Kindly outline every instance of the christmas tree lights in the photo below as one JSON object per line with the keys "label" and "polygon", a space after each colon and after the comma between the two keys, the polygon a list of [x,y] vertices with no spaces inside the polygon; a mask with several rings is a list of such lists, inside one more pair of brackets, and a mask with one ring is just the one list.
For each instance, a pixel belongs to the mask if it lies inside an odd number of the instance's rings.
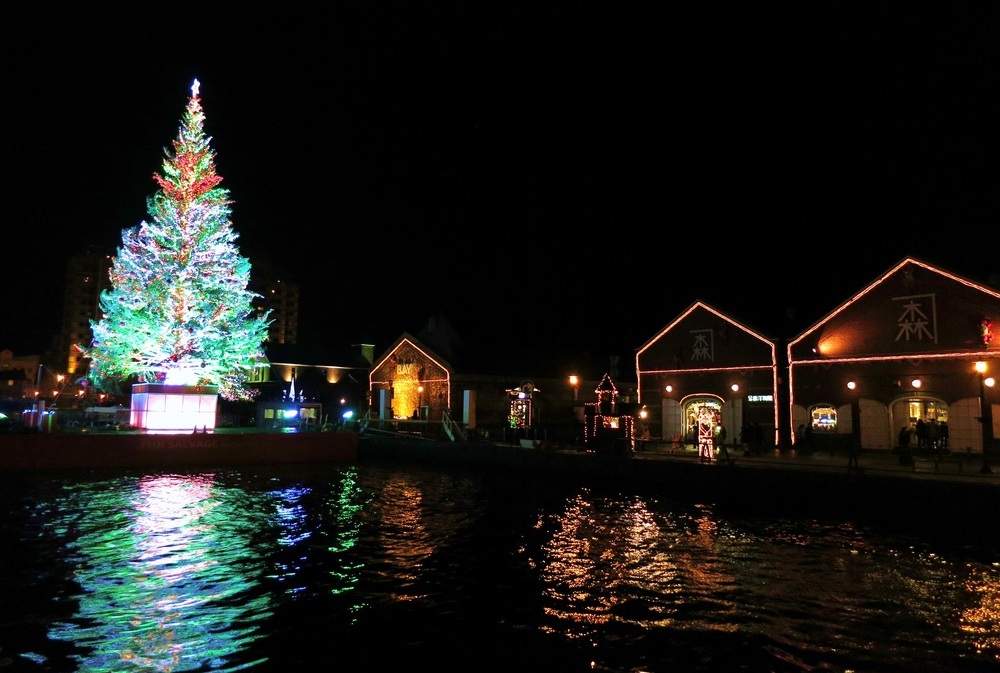
{"label": "christmas tree lights", "polygon": [[112,287],[101,294],[102,318],[91,322],[94,340],[86,351],[91,360],[90,379],[103,390],[121,379],[133,378],[144,383],[218,386],[219,394],[228,399],[250,399],[255,392],[245,387],[250,374],[264,361],[263,343],[267,336],[268,314],[254,315],[253,300],[260,296],[248,290],[251,266],[234,244],[238,236],[232,226],[229,191],[219,186],[222,179],[215,171],[215,154],[204,131],[204,115],[199,95],[199,82],[195,79],[172,153],[166,150],[161,173],[152,175],[160,189],[146,200],[151,221],[123,231],[122,241],[110,271]]}

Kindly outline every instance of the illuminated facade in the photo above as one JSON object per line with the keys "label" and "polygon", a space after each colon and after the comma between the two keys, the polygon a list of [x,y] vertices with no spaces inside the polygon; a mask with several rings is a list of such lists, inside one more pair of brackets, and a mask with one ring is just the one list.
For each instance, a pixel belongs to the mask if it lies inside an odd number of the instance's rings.
{"label": "illuminated facade", "polygon": [[648,425],[665,440],[675,439],[693,445],[698,445],[700,420],[710,413],[726,428],[729,443],[737,439],[745,427],[760,427],[764,446],[774,447],[778,440],[778,430],[782,424],[779,418],[779,381],[778,348],[776,343],[702,302],[695,302],[636,351],[636,361],[639,401],[649,412]]}
{"label": "illuminated facade", "polygon": [[[988,384],[1000,371],[1000,349],[992,334],[992,325],[1000,316],[1000,293],[911,257],[904,259],[788,344],[789,413],[793,427],[810,426],[814,442],[836,445],[891,450],[899,443],[903,428],[916,431],[918,422],[936,434],[931,446],[955,452],[980,453],[997,434],[996,390]],[[978,361],[984,370],[982,376],[975,370]]]}
{"label": "illuminated facade", "polygon": [[403,420],[440,421],[451,409],[451,388],[453,373],[451,365],[412,336],[404,333],[373,366],[369,376],[369,389],[371,397],[371,407],[376,417],[383,420]]}
{"label": "illuminated facade", "polygon": [[367,405],[367,377],[371,367],[374,347],[370,344],[354,344],[346,352],[334,354],[324,349],[314,349],[299,345],[269,344],[265,347],[266,363],[254,372],[250,382],[257,391],[255,425],[262,428],[278,428],[341,425],[352,423]]}
{"label": "illuminated facade", "polygon": [[[365,427],[451,439],[489,436],[500,441],[528,441],[583,444],[584,440],[584,405],[578,401],[579,390],[597,386],[597,378],[587,375],[590,363],[575,359],[571,362],[556,359],[549,363],[520,361],[518,356],[511,362],[503,360],[505,354],[486,355],[475,373],[458,370],[451,359],[469,355],[454,348],[440,335],[451,331],[437,318],[432,334],[426,328],[417,338],[405,332],[375,359],[369,375],[369,408]],[[619,398],[620,403],[635,403],[634,388],[628,388]],[[569,372],[578,373],[571,383]]]}

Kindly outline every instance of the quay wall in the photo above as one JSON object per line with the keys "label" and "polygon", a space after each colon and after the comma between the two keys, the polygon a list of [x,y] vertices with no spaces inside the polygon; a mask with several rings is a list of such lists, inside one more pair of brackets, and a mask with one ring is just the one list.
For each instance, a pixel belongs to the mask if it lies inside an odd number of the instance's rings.
{"label": "quay wall", "polygon": [[75,433],[32,433],[0,436],[0,469],[152,468],[219,467],[238,465],[341,461],[354,461],[358,459],[358,436],[356,432],[338,431],[331,432],[276,433],[260,432],[157,434],[139,432]]}

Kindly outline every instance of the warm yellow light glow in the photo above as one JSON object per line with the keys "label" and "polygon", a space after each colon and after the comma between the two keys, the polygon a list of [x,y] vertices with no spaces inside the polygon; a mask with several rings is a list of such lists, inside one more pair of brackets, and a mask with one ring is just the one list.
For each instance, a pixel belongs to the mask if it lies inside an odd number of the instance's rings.
{"label": "warm yellow light glow", "polygon": [[993,387],[995,384],[995,379],[992,377],[986,377],[983,382],[985,386],[989,387]]}
{"label": "warm yellow light glow", "polygon": [[917,378],[911,381],[911,384],[913,388],[917,389],[921,387],[922,383],[921,379]]}
{"label": "warm yellow light glow", "polygon": [[825,357],[832,357],[846,352],[850,345],[850,334],[842,332],[825,336],[820,342],[817,347],[818,354]]}
{"label": "warm yellow light glow", "polygon": [[977,361],[975,364],[975,371],[980,374],[986,373],[987,369],[987,363],[984,361]]}
{"label": "warm yellow light glow", "polygon": [[854,381],[850,381],[847,383],[847,387],[851,390],[855,390],[858,384]]}
{"label": "warm yellow light glow", "polygon": [[569,378],[569,383],[574,386],[578,385],[579,381],[579,379],[577,375],[570,375]]}

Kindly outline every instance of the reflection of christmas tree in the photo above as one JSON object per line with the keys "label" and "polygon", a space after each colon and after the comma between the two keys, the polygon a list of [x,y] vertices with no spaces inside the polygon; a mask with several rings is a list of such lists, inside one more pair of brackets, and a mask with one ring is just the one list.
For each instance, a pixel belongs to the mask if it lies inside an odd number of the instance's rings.
{"label": "reflection of christmas tree", "polygon": [[218,186],[222,178],[215,173],[214,155],[203,129],[204,116],[199,97],[199,82],[195,80],[172,153],[166,152],[162,174],[153,174],[160,190],[146,200],[151,221],[123,231],[122,242],[111,269],[112,289],[101,293],[102,319],[91,323],[95,340],[87,351],[92,361],[91,376],[101,388],[117,379],[136,377],[139,381],[184,385],[217,385],[223,398],[249,397],[244,382],[263,358],[262,344],[266,336],[268,314],[253,316],[252,301],[257,295],[248,290],[250,263],[239,255],[231,222],[228,190]]}

